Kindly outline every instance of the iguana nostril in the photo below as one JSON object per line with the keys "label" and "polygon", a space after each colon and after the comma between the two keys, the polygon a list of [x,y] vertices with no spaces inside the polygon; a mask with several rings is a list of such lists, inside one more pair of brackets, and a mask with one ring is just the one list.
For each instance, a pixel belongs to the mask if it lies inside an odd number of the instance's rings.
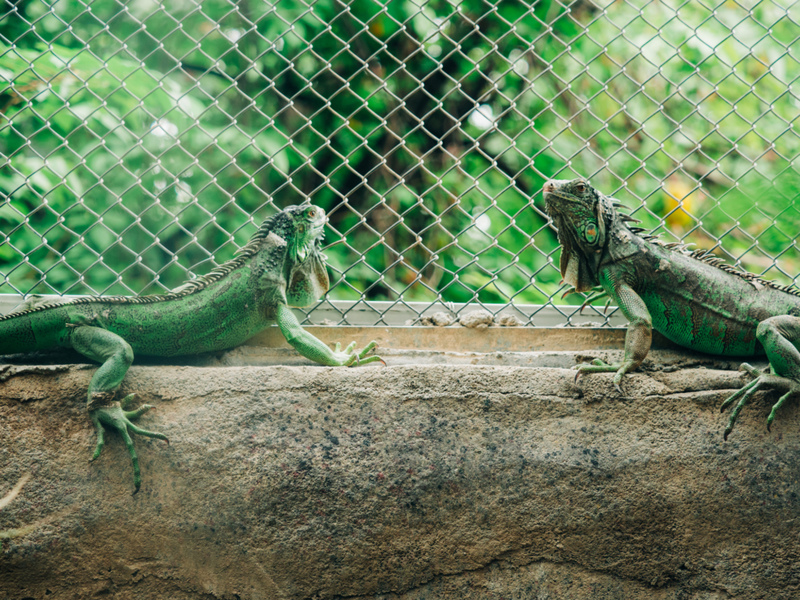
{"label": "iguana nostril", "polygon": [[552,181],[547,181],[544,185],[543,190],[545,193],[549,193],[554,191],[556,187],[555,182],[551,180]]}

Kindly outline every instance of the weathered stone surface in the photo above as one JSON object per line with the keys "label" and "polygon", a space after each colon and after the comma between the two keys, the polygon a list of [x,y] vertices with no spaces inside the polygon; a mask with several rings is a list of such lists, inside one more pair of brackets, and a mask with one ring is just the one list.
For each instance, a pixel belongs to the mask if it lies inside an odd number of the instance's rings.
{"label": "weathered stone surface", "polygon": [[585,376],[575,385],[573,371],[553,368],[429,364],[339,370],[312,366],[206,368],[150,366],[132,368],[121,390],[157,407],[141,419],[141,426],[168,434],[171,444],[137,437],[143,475],[142,491],[132,497],[131,466],[120,437],[110,434],[103,456],[89,464],[95,434],[83,407],[92,367],[5,367],[0,385],[0,497],[27,471],[33,476],[16,500],[0,514],[0,530],[34,524],[34,532],[1,543],[0,598],[202,598],[285,599],[357,597],[378,600],[539,598],[697,600],[800,597],[800,438],[796,403],[783,409],[769,434],[764,426],[771,395],[756,396],[726,443],[721,437],[727,415],[719,415],[720,402],[744,381],[739,372],[701,369],[636,373],[625,379],[626,398],[619,398],[608,374]]}

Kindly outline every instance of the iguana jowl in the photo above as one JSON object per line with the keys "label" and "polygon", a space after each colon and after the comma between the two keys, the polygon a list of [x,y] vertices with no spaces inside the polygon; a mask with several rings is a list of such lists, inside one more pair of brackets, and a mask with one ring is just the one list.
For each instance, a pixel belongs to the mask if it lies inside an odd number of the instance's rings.
{"label": "iguana jowl", "polygon": [[555,180],[545,183],[544,191],[546,211],[556,225],[561,246],[560,269],[565,282],[581,293],[599,285],[629,320],[622,363],[608,364],[596,359],[592,365],[578,365],[579,373],[615,372],[614,383],[618,390],[623,376],[640,365],[650,350],[652,328],[672,341],[687,348],[711,354],[746,357],[766,354],[770,364],[770,373],[763,373],[745,363],[741,367],[756,378],[723,402],[722,410],[738,400],[723,434],[726,439],[743,407],[758,389],[766,387],[785,392],[773,407],[767,419],[768,429],[777,411],[790,396],[800,391],[800,292],[759,278],[752,274],[738,270],[701,251],[690,252],[678,244],[664,244],[626,223],[637,220],[618,211],[619,203],[595,190],[584,178],[572,180]]}
{"label": "iguana jowl", "polygon": [[257,232],[235,257],[203,277],[188,282],[170,293],[135,297],[92,297],[63,302],[30,303],[20,311],[0,317],[0,354],[23,353],[57,347],[72,348],[90,359],[102,363],[92,378],[88,390],[88,410],[97,432],[97,444],[92,460],[98,457],[104,445],[104,428],[109,427],[121,433],[133,462],[135,492],[139,489],[141,480],[137,454],[129,432],[165,440],[167,436],[139,428],[131,422],[152,407],[144,405],[133,411],[125,411],[133,394],[116,403],[115,394],[136,354],[165,357],[196,354],[234,348],[271,324],[277,324],[288,342],[303,356],[326,366],[351,366],[383,360],[377,356],[366,356],[377,345],[373,341],[359,352],[354,351],[355,341],[342,351],[338,342],[334,350],[304,330],[290,308],[308,306],[318,300],[328,289],[329,279],[319,248],[326,219],[325,211],[309,204],[287,208],[264,221]]}

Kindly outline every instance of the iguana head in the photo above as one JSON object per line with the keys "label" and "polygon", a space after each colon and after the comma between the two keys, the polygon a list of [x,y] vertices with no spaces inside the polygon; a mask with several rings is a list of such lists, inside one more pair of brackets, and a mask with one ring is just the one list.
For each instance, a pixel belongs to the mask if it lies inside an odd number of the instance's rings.
{"label": "iguana head", "polygon": [[299,206],[289,206],[280,213],[286,216],[282,234],[288,246],[289,275],[286,293],[288,305],[298,307],[305,307],[319,300],[329,290],[329,280],[326,267],[320,249],[321,242],[324,235],[324,227],[327,221],[325,210],[307,203]]}
{"label": "iguana head", "polygon": [[597,270],[606,244],[608,227],[614,211],[612,202],[593,188],[586,179],[580,178],[572,180],[550,180],[543,187],[546,211],[557,227],[559,241],[562,247],[560,270],[564,281],[573,286],[578,291],[587,291],[598,285]]}
{"label": "iguana head", "polygon": [[319,246],[324,235],[324,227],[327,221],[327,217],[324,210],[307,202],[299,206],[289,206],[282,211],[286,221],[283,225],[282,230],[279,234],[285,239],[288,245],[291,262],[296,263],[303,263],[307,257],[315,252],[319,253]]}
{"label": "iguana head", "polygon": [[259,279],[263,279],[265,286],[274,288],[278,282],[285,283],[285,288],[281,286],[289,306],[303,307],[314,303],[328,291],[329,283],[326,267],[320,249],[325,224],[327,220],[324,210],[307,203],[297,206],[289,206],[264,221],[257,232],[239,254],[240,258],[255,261],[254,269]]}

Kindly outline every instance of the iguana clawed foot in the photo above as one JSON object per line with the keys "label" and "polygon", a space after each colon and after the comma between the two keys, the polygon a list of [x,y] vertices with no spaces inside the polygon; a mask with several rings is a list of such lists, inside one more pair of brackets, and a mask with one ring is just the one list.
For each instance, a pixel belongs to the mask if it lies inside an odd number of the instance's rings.
{"label": "iguana clawed foot", "polygon": [[573,367],[577,372],[575,379],[576,384],[582,373],[614,372],[613,385],[621,395],[625,395],[620,385],[625,374],[635,366],[630,361],[609,364],[599,359],[595,359],[589,364],[580,364]]}
{"label": "iguana clawed foot", "polygon": [[97,444],[90,462],[99,457],[105,444],[105,427],[116,429],[122,436],[132,460],[134,478],[135,494],[140,490],[141,480],[138,458],[133,441],[129,432],[163,440],[169,444],[168,438],[163,434],[146,430],[138,427],[131,422],[152,408],[152,405],[145,404],[132,411],[125,410],[134,398],[134,394],[130,394],[119,402],[108,406],[98,408],[90,411],[90,416],[96,428],[97,434]]}
{"label": "iguana clawed foot", "polygon": [[371,351],[377,347],[377,342],[372,341],[359,352],[354,351],[357,342],[353,341],[342,351],[340,342],[335,344],[334,351],[335,360],[339,361],[339,366],[358,366],[380,361],[386,367],[386,363],[382,358],[376,355],[371,356],[367,356]]}
{"label": "iguana clawed foot", "polygon": [[759,389],[766,388],[786,391],[773,406],[767,420],[767,426],[768,432],[779,408],[785,403],[787,399],[796,394],[800,394],[800,383],[789,378],[761,371],[744,362],[739,369],[747,372],[755,379],[743,387],[727,399],[721,406],[721,413],[734,402],[738,401],[731,414],[723,436],[726,441],[731,432],[741,410]]}

